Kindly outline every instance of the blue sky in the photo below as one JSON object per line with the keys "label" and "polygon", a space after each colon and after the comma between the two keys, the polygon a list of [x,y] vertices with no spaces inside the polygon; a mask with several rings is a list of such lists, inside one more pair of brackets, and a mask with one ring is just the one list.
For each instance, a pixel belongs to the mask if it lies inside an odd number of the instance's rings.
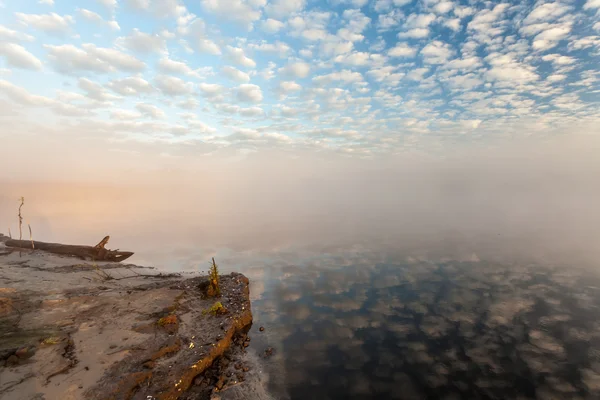
{"label": "blue sky", "polygon": [[50,140],[82,140],[118,152],[147,152],[166,157],[191,157],[223,151],[245,154],[264,150],[326,152],[330,151],[362,157],[411,151],[436,152],[449,143],[491,143],[521,137],[600,133],[600,0],[513,2],[429,0],[201,0],[192,2],[175,0],[1,1],[0,21],[0,119],[4,120],[0,135],[18,135],[25,145],[40,146]]}

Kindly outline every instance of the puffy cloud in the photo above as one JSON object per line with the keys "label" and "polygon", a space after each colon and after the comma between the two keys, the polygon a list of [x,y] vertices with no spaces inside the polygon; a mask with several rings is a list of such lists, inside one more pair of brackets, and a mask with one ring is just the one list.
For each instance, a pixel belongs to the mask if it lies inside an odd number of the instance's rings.
{"label": "puffy cloud", "polygon": [[238,82],[249,82],[250,80],[250,76],[246,73],[235,68],[230,66],[224,66],[221,70],[222,74],[229,79]]}
{"label": "puffy cloud", "polygon": [[302,11],[305,6],[306,2],[305,0],[272,0],[269,4],[265,9],[268,15],[272,16],[276,18],[285,18],[290,16],[291,14]]}
{"label": "puffy cloud", "polygon": [[492,67],[486,72],[487,80],[499,82],[504,85],[516,86],[532,82],[538,80],[539,78],[534,68],[526,64],[518,62],[509,56],[498,54],[491,54],[485,58]]}
{"label": "puffy cloud", "polygon": [[82,18],[88,21],[101,26],[106,26],[113,30],[120,30],[120,26],[115,20],[109,21],[104,20],[100,15],[96,13],[86,9],[78,9],[77,11]]}
{"label": "puffy cloud", "polygon": [[135,107],[141,114],[153,119],[160,119],[165,118],[166,115],[165,112],[154,105],[146,103],[137,103]]}
{"label": "puffy cloud", "polygon": [[41,30],[50,35],[63,36],[67,34],[70,30],[71,25],[75,22],[73,17],[69,15],[61,16],[55,13],[45,14],[26,14],[18,12],[15,14],[20,22],[28,26],[32,26],[36,29]]}
{"label": "puffy cloud", "polygon": [[37,70],[41,70],[43,66],[42,62],[39,59],[29,52],[23,47],[17,44],[11,43],[0,43],[0,55],[4,57],[8,65],[17,68]]}
{"label": "puffy cloud", "polygon": [[238,87],[236,91],[237,99],[243,102],[250,102],[257,103],[263,101],[263,96],[261,88],[259,86],[252,84],[243,84]]}
{"label": "puffy cloud", "polygon": [[223,86],[216,84],[212,84],[202,83],[198,85],[198,86],[200,90],[205,97],[214,97],[220,95],[224,90]]}
{"label": "puffy cloud", "polygon": [[291,51],[291,47],[282,42],[278,41],[274,43],[263,42],[259,44],[250,43],[247,47],[253,50],[258,51],[269,53],[275,53],[282,57],[283,57]]}
{"label": "puffy cloud", "polygon": [[230,46],[226,46],[227,55],[227,59],[236,64],[242,66],[252,68],[256,67],[256,62],[250,58],[246,56],[243,49]]}
{"label": "puffy cloud", "polygon": [[446,14],[451,11],[454,7],[454,3],[451,1],[445,0],[441,0],[443,1],[438,2],[433,8],[434,11],[439,14]]}
{"label": "puffy cloud", "polygon": [[423,57],[425,63],[430,64],[442,64],[448,61],[449,58],[453,56],[455,52],[451,48],[449,44],[436,40],[426,45],[420,52]]}
{"label": "puffy cloud", "polygon": [[395,47],[389,49],[387,54],[391,57],[409,57],[407,58],[413,57],[416,55],[417,49],[414,48],[405,43],[397,43]]}
{"label": "puffy cloud", "polygon": [[86,78],[80,78],[78,81],[78,87],[85,92],[85,96],[93,100],[100,102],[108,102],[120,98],[111,94],[101,85]]}
{"label": "puffy cloud", "polygon": [[214,42],[212,40],[206,39],[199,39],[196,44],[196,47],[199,52],[215,55],[220,55],[221,53],[220,47]]}
{"label": "puffy cloud", "polygon": [[141,77],[135,76],[121,79],[112,80],[106,85],[115,92],[125,96],[138,96],[142,94],[146,94],[154,92],[154,87],[147,81]]}
{"label": "puffy cloud", "polygon": [[559,66],[564,65],[568,65],[576,63],[577,60],[573,57],[565,56],[557,54],[549,54],[542,57],[542,60],[551,62],[555,65]]}
{"label": "puffy cloud", "polygon": [[398,33],[398,38],[412,38],[416,39],[425,38],[429,36],[430,32],[429,28],[415,28],[407,31]]}
{"label": "puffy cloud", "polygon": [[510,5],[506,3],[502,3],[497,5],[492,9],[485,9],[478,12],[469,23],[466,28],[470,31],[474,31],[487,36],[496,36],[504,32],[504,28],[497,23],[501,18],[506,10]]}
{"label": "puffy cloud", "polygon": [[177,61],[171,59],[167,57],[165,57],[159,60],[158,66],[158,70],[163,73],[168,74],[180,74],[194,76],[199,78],[201,77],[199,73],[188,66],[185,62]]}
{"label": "puffy cloud", "polygon": [[0,93],[4,93],[8,98],[19,104],[30,106],[47,106],[53,103],[52,99],[43,96],[35,95],[30,93],[25,89],[21,87],[15,85],[5,80],[0,80]]}
{"label": "puffy cloud", "polygon": [[189,82],[186,82],[180,78],[167,75],[157,75],[154,80],[155,86],[164,94],[170,96],[176,96],[188,94],[192,92],[193,88],[193,84]]}
{"label": "puffy cloud", "polygon": [[149,34],[141,31],[136,28],[134,28],[131,34],[126,37],[119,38],[119,40],[125,48],[141,54],[160,53],[165,52],[166,48],[166,43],[164,38],[157,34]]}
{"label": "puffy cloud", "polygon": [[282,29],[285,25],[280,21],[275,19],[269,18],[267,20],[263,21],[261,25],[261,29],[265,32],[270,33],[275,33]]}
{"label": "puffy cloud", "polygon": [[215,14],[224,19],[246,23],[250,23],[259,19],[261,15],[260,9],[266,4],[266,0],[201,0],[201,3],[206,10]]}
{"label": "puffy cloud", "polygon": [[571,24],[564,24],[562,25],[553,27],[544,31],[540,33],[534,38],[532,46],[535,50],[539,50],[542,51],[547,50],[556,46],[560,40],[565,39],[571,31]]}
{"label": "puffy cloud", "polygon": [[567,5],[562,3],[556,2],[551,2],[549,3],[538,4],[528,15],[523,21],[524,24],[531,24],[537,22],[542,22],[552,20],[565,14],[569,12],[572,8]]}
{"label": "puffy cloud", "polygon": [[27,41],[30,42],[35,40],[34,36],[29,35],[10,29],[3,25],[0,25],[0,40],[3,40],[13,42]]}
{"label": "puffy cloud", "polygon": [[314,77],[312,80],[314,84],[319,86],[324,85],[330,84],[333,82],[354,83],[363,82],[363,76],[358,72],[347,70],[342,70],[323,75]]}
{"label": "puffy cloud", "polygon": [[288,77],[299,78],[303,78],[307,77],[310,72],[310,66],[308,63],[300,62],[296,62],[287,65],[284,67],[279,69],[279,73],[283,75]]}
{"label": "puffy cloud", "polygon": [[587,10],[590,9],[595,9],[600,8],[600,0],[587,0],[583,7],[583,8]]}
{"label": "puffy cloud", "polygon": [[114,49],[97,47],[92,44],[83,44],[81,49],[69,44],[56,46],[50,45],[43,46],[48,50],[48,59],[60,73],[73,74],[77,72],[113,72],[119,70],[127,72],[139,72],[145,68],[145,64],[134,57]]}
{"label": "puffy cloud", "polygon": [[461,20],[459,18],[456,18],[452,19],[444,20],[443,25],[456,32],[460,31],[462,27],[461,22]]}

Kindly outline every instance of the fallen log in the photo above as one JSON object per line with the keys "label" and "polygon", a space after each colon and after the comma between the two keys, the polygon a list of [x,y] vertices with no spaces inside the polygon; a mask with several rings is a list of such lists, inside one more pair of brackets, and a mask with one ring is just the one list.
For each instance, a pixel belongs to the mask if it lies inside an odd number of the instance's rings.
{"label": "fallen log", "polygon": [[133,252],[106,249],[105,247],[110,237],[106,236],[101,242],[94,246],[76,245],[67,245],[63,244],[24,240],[16,240],[10,239],[5,242],[6,247],[10,247],[33,250],[31,249],[46,251],[51,253],[82,258],[83,259],[90,259],[94,261],[110,261],[119,262],[125,260],[133,255]]}

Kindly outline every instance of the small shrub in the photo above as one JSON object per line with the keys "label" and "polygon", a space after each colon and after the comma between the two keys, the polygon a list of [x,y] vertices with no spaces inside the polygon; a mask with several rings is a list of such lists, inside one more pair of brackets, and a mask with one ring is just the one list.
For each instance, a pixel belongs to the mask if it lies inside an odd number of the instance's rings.
{"label": "small shrub", "polygon": [[172,314],[165,317],[160,318],[157,323],[159,326],[163,326],[173,324],[177,324],[177,319],[176,315]]}
{"label": "small shrub", "polygon": [[214,297],[215,296],[220,296],[220,285],[219,278],[218,267],[215,261],[214,256],[212,259],[209,275],[209,281],[210,285],[207,291],[208,296]]}
{"label": "small shrub", "polygon": [[203,311],[203,314],[209,314],[209,313],[215,316],[218,315],[227,313],[227,309],[223,306],[221,302],[216,302],[208,309]]}

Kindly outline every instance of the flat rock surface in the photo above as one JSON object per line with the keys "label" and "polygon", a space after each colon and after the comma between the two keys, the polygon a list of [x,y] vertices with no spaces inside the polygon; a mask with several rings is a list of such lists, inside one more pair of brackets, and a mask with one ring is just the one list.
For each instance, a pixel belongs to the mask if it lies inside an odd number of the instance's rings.
{"label": "flat rock surface", "polygon": [[[175,274],[161,274],[150,268],[114,263],[97,264],[40,252],[9,250],[0,242],[0,398],[14,400],[47,399],[178,399],[194,385],[194,379],[200,376],[236,343],[242,347],[245,334],[252,321],[247,278],[240,274],[221,276],[221,298],[207,298],[199,286],[207,277],[184,278]],[[207,311],[219,300],[228,312],[216,316]],[[214,381],[210,381],[206,388],[214,392]]]}

